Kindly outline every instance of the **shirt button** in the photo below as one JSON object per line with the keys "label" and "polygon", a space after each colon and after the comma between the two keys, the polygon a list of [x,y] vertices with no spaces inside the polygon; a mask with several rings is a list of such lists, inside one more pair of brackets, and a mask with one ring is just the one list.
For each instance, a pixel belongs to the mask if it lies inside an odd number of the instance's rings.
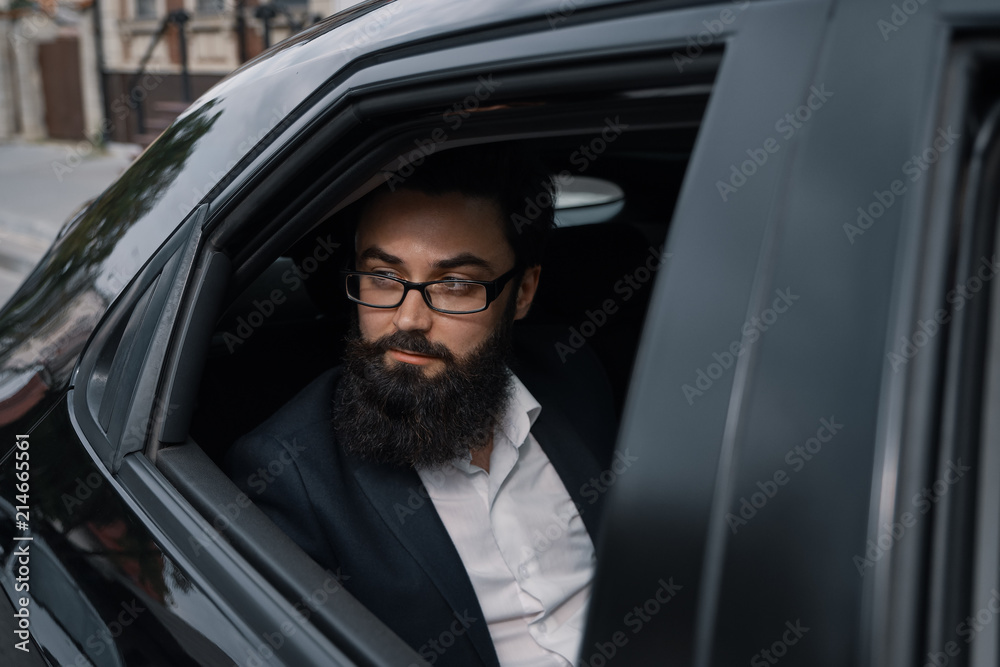
{"label": "shirt button", "polygon": [[528,576],[528,570],[527,566],[522,564],[519,568],[518,571],[521,578],[527,578]]}
{"label": "shirt button", "polygon": [[547,629],[546,623],[543,622],[538,625],[538,631],[542,633],[546,633]]}

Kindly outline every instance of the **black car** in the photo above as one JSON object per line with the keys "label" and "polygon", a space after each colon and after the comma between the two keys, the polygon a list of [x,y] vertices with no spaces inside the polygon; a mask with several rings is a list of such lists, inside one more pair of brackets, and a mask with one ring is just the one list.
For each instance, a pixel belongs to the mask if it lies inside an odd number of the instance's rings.
{"label": "black car", "polygon": [[339,358],[348,305],[334,281],[346,251],[338,213],[374,186],[385,169],[404,174],[430,154],[457,146],[516,141],[532,145],[556,174],[560,225],[548,251],[539,298],[521,330],[537,352],[526,361],[557,376],[574,364],[599,366],[620,418],[616,464],[587,489],[605,502],[597,571],[580,665],[996,665],[1000,659],[1000,290],[994,290],[1000,172],[1000,7],[986,0],[647,2],[544,0],[522,3],[411,0],[366,2],[286,41],[221,82],[172,125],[115,184],[70,222],[0,315],[0,566],[3,665],[450,665],[447,646],[407,646],[343,588],[351,573],[323,571],[251,503],[219,468],[228,447]]}

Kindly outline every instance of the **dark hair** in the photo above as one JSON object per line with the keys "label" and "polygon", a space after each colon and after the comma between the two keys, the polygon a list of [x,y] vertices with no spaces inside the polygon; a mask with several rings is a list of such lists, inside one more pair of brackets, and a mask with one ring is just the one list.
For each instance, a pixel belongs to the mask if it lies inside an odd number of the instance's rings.
{"label": "dark hair", "polygon": [[528,267],[540,264],[545,243],[554,225],[554,190],[551,176],[536,155],[518,142],[470,146],[440,151],[418,159],[390,176],[386,184],[379,189],[379,194],[400,189],[414,190],[430,195],[441,195],[452,192],[491,199],[499,205],[505,232],[519,266]]}

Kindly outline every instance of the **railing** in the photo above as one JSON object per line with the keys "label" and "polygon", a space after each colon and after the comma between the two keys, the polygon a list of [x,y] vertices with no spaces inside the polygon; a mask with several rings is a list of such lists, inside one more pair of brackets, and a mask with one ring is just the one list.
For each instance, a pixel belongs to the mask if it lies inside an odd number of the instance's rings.
{"label": "railing", "polygon": [[308,15],[301,20],[297,20],[289,10],[282,4],[272,2],[257,6],[254,13],[254,17],[262,21],[264,30],[263,35],[263,45],[265,50],[271,46],[271,20],[275,18],[280,14],[286,17],[288,27],[291,33],[295,33],[303,29],[308,19]]}
{"label": "railing", "polygon": [[[188,103],[192,102],[192,96],[188,57],[186,25],[192,17],[186,10],[175,10],[166,15],[161,21],[152,40],[141,58],[137,71],[130,77],[128,91],[134,91],[145,74],[148,63],[170,24],[176,25],[178,30],[181,71],[181,85],[183,102]],[[309,23],[319,20],[318,16],[312,17],[307,14],[300,19],[296,18],[284,3],[272,1],[255,7],[254,17],[261,20],[263,24],[263,45],[265,49],[271,47],[272,20],[280,16],[285,17],[289,31],[293,33],[300,31]],[[236,0],[236,23],[234,27],[237,32],[240,62],[245,62],[247,58],[246,47],[246,24],[244,13],[247,8],[245,0]],[[137,99],[135,95],[129,95],[129,106],[135,111],[137,135],[147,135],[147,118],[144,104],[145,98]]]}
{"label": "railing", "polygon": [[[140,80],[146,74],[146,68],[155,48],[172,22],[178,27],[181,68],[181,81],[183,102],[192,102],[185,27],[190,18],[190,14],[184,10],[174,10],[163,18],[155,35],[139,63],[138,69],[129,82],[128,91],[136,90]],[[141,135],[146,133],[146,126],[143,99],[138,99],[132,94],[129,95],[130,106],[135,110],[138,132]]]}

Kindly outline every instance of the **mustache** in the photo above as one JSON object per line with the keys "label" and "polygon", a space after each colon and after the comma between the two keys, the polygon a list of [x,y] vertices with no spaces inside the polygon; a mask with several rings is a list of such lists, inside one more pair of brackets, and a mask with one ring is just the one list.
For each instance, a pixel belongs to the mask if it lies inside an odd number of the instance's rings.
{"label": "mustache", "polygon": [[379,357],[391,349],[396,349],[439,358],[451,364],[455,359],[454,355],[444,344],[431,342],[422,334],[410,331],[399,330],[372,341],[365,341],[361,338],[356,341],[365,357]]}
{"label": "mustache", "polygon": [[[419,466],[438,467],[482,445],[493,432],[498,415],[503,413],[510,396],[511,374],[506,362],[509,345],[505,327],[501,326],[474,351],[459,360],[446,346],[428,341],[422,333],[397,331],[372,341],[365,341],[356,327],[348,334],[342,378],[333,401],[333,422],[338,441],[345,452],[361,460],[385,465],[407,467]],[[447,371],[427,379],[419,368],[406,364],[387,364],[383,355],[390,347],[446,358]]]}

